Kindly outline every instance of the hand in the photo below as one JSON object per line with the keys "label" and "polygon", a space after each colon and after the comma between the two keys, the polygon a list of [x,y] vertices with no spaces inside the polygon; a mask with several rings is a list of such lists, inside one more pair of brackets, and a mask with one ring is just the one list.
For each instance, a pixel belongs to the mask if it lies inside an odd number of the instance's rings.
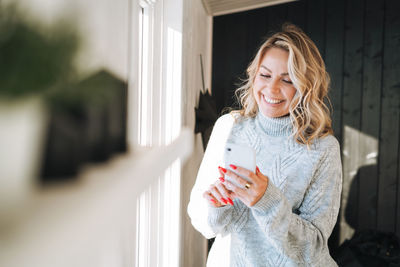
{"label": "hand", "polygon": [[[261,199],[265,192],[268,186],[269,179],[260,172],[258,166],[256,169],[256,173],[253,172],[235,165],[229,165],[236,173],[229,170],[219,167],[220,172],[224,177],[228,176],[234,180],[239,186],[227,180],[226,179],[223,183],[226,189],[232,191],[234,195],[240,199],[246,206],[250,207],[257,203]],[[248,181],[237,175],[237,173],[247,178]]]}
{"label": "hand", "polygon": [[209,189],[203,193],[203,197],[208,200],[211,205],[215,207],[220,207],[224,206],[228,204],[233,205],[232,196],[231,197],[232,192],[228,190],[222,182],[224,181],[223,175],[221,178],[220,176],[220,181],[215,182],[214,184],[210,185]]}

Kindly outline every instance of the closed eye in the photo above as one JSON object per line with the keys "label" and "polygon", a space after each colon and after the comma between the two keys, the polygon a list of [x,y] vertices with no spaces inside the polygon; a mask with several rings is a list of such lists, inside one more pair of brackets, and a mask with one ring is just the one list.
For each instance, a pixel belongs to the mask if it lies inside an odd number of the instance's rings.
{"label": "closed eye", "polygon": [[272,76],[268,74],[262,74],[262,73],[259,75],[265,78],[269,78]]}
{"label": "closed eye", "polygon": [[288,84],[293,84],[292,81],[288,80],[284,80],[282,81]]}

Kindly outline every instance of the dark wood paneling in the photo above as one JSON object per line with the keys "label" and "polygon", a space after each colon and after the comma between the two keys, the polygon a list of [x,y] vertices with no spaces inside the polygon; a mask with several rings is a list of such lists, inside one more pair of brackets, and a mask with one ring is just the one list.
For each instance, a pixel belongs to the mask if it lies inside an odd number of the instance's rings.
{"label": "dark wood paneling", "polygon": [[332,116],[333,129],[336,137],[341,144],[342,136],[342,97],[343,75],[343,61],[344,39],[344,27],[345,5],[344,0],[339,0],[337,1],[328,1],[327,4],[326,33],[325,61],[328,73],[330,74],[331,80],[331,85],[329,95],[333,109]]}
{"label": "dark wood paneling", "polygon": [[227,68],[231,62],[228,53],[225,53],[226,42],[221,41],[227,39],[230,34],[230,30],[231,16],[221,16],[219,17],[215,17],[213,23],[213,35],[212,58],[212,94],[216,100],[217,109],[220,111],[225,106],[226,84],[232,73],[228,72]]}
{"label": "dark wood paneling", "polygon": [[342,207],[346,208],[340,220],[348,223],[341,227],[341,242],[352,236],[352,229],[357,228],[358,224],[357,219],[358,215],[358,180],[356,175],[360,158],[358,151],[360,142],[360,137],[358,133],[361,127],[360,122],[362,91],[362,73],[363,31],[363,0],[346,1],[345,18],[345,33],[343,87],[342,123],[344,128],[344,137],[342,148],[345,152],[343,155],[343,174]]}
{"label": "dark wood paneling", "polygon": [[319,50],[322,57],[324,58],[325,52],[325,0],[308,0],[307,9],[307,14],[309,14],[307,18],[307,26],[305,30],[306,32],[315,43]]}
{"label": "dark wood paneling", "polygon": [[[399,133],[398,146],[399,144],[398,152],[398,156],[397,175],[397,206],[396,215],[397,213],[396,222],[396,232],[397,236],[400,236],[400,189],[399,191],[400,187],[400,135]],[[400,133],[400,126],[399,124],[399,130],[398,130]]]}
{"label": "dark wood paneling", "polygon": [[278,6],[273,6],[267,9],[268,10],[267,17],[266,16],[268,31],[271,32],[275,32],[280,30],[281,29],[281,25],[286,22],[287,16],[287,5],[276,5]]}
{"label": "dark wood paneling", "polygon": [[[215,94],[216,99],[221,99],[224,101],[217,101],[217,107],[219,111],[222,111],[223,107],[235,106],[234,92],[240,82],[240,77],[243,78],[248,64],[248,56],[244,53],[247,43],[247,24],[242,22],[246,21],[246,13],[239,13],[237,14],[221,16],[214,18],[214,38],[220,38],[225,42],[214,42],[213,47],[213,58],[218,58],[218,60],[213,60],[213,70],[218,74],[212,76],[213,86],[216,90],[213,90],[213,95]],[[225,75],[229,73],[232,75]],[[219,27],[216,25],[222,25]]]}
{"label": "dark wood paneling", "polygon": [[359,169],[359,184],[358,229],[376,229],[377,203],[378,169],[376,162],[377,158],[373,156],[378,154],[377,136],[379,136],[380,122],[380,110],[382,71],[382,55],[383,49],[382,45],[383,31],[384,5],[384,1],[369,0],[365,0],[365,21],[363,57],[363,86],[361,122],[361,132],[365,135],[364,142],[360,143],[359,152],[362,157],[362,163],[364,166]]}
{"label": "dark wood paneling", "polygon": [[[328,1],[326,4],[326,31],[325,61],[326,67],[331,79],[331,84],[329,94],[332,107],[332,122],[335,136],[341,144],[342,136],[342,119],[341,115],[342,103],[343,71],[344,29],[345,7],[344,0],[339,0],[337,1]],[[340,238],[340,223],[337,223],[329,240],[329,246],[334,249],[338,246]],[[343,212],[341,209],[339,216],[339,218],[343,218]]]}
{"label": "dark wood paneling", "polygon": [[380,145],[379,176],[378,209],[378,229],[388,231],[396,231],[396,226],[397,184],[398,145],[399,125],[400,121],[399,117],[400,81],[400,57],[399,53],[400,41],[400,32],[399,0],[387,0],[385,10],[384,54],[383,71],[381,121]]}
{"label": "dark wood paneling", "polygon": [[301,0],[292,3],[288,5],[287,16],[287,21],[292,23],[298,26],[304,30],[305,30],[307,18],[307,4],[305,0]]}
{"label": "dark wood paneling", "polygon": [[259,48],[265,40],[268,34],[267,19],[266,21],[267,15],[267,9],[257,9],[246,13],[247,19],[247,29],[252,29],[247,31],[247,42],[246,53],[248,57],[248,65],[254,57]]}
{"label": "dark wood paneling", "polygon": [[343,92],[343,104],[342,108],[343,112],[343,124],[358,130],[361,128],[360,125],[361,98],[362,94],[362,70],[363,66],[362,62],[363,42],[363,0],[355,0],[351,1],[347,1],[346,11],[345,34],[344,63]]}

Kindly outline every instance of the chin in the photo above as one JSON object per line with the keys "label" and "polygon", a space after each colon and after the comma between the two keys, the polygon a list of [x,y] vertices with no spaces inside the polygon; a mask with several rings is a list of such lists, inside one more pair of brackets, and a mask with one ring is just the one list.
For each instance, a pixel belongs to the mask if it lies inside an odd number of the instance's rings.
{"label": "chin", "polygon": [[271,118],[277,118],[284,117],[289,115],[289,112],[279,112],[268,110],[266,110],[262,108],[260,110],[264,116]]}

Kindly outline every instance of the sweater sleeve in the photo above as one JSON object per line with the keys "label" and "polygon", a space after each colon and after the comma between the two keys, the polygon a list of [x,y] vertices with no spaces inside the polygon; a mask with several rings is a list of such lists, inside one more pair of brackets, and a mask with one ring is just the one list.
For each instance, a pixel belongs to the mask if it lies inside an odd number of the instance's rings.
{"label": "sweater sleeve", "polygon": [[285,196],[274,184],[270,183],[264,195],[251,209],[252,213],[270,241],[285,257],[290,258],[299,263],[309,266],[318,264],[318,259],[327,253],[327,242],[335,224],[340,206],[340,198],[342,183],[342,172],[339,145],[335,139],[334,144],[330,144],[328,148],[323,151],[314,171],[311,182],[305,193],[303,201],[296,214],[292,212],[292,208],[288,200]]}
{"label": "sweater sleeve", "polygon": [[195,184],[191,192],[190,199],[188,206],[188,214],[191,219],[192,225],[207,238],[211,238],[216,236],[216,234],[224,234],[229,232],[228,228],[231,221],[234,210],[230,205],[218,208],[211,206],[206,199],[203,198],[203,193],[208,189],[211,184],[215,183],[220,175],[218,170],[218,166],[223,166],[223,156],[225,145],[234,121],[232,115],[227,114],[220,117],[215,124],[208,143],[202,162],[199,169]]}

